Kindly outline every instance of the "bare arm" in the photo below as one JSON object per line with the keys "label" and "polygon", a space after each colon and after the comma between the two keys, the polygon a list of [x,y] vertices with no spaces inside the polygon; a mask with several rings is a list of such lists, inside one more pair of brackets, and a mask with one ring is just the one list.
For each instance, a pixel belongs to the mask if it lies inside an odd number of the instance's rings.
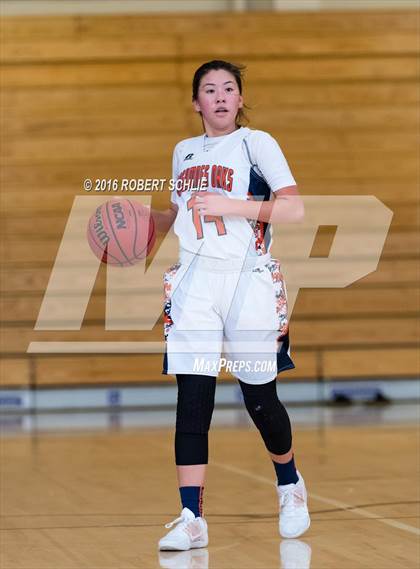
{"label": "bare arm", "polygon": [[227,215],[244,217],[271,223],[279,223],[301,222],[304,218],[304,205],[296,186],[290,186],[274,191],[275,199],[267,201],[262,201],[231,199],[214,193],[203,193],[197,194],[193,208],[203,215]]}
{"label": "bare arm", "polygon": [[257,201],[249,200],[245,201],[235,200],[231,200],[232,204],[231,215],[243,216],[252,219],[259,220],[270,223],[279,223],[301,222],[304,218],[304,209],[303,202],[297,191],[296,186],[291,186],[274,192],[275,199],[267,201]]}

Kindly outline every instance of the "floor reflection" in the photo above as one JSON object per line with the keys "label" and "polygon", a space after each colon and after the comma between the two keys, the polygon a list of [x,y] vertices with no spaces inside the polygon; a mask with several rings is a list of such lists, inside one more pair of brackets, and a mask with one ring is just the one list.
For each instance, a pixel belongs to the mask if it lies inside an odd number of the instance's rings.
{"label": "floor reflection", "polygon": [[[185,551],[159,551],[159,563],[161,568],[168,569],[209,569],[209,550],[204,548]],[[310,569],[312,551],[309,544],[298,539],[285,539],[280,542],[279,551],[280,558],[279,563],[280,569]]]}
{"label": "floor reflection", "polygon": [[205,548],[201,548],[199,549],[194,549],[186,551],[159,551],[159,562],[161,568],[168,569],[209,569],[209,551]]}
{"label": "floor reflection", "polygon": [[297,539],[287,539],[280,542],[280,565],[281,569],[310,569],[312,551],[310,545],[307,543]]}

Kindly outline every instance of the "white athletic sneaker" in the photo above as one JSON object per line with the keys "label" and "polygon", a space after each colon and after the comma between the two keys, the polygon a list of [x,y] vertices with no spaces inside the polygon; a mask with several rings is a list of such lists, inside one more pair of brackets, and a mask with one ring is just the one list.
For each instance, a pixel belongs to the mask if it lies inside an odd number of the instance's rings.
{"label": "white athletic sneaker", "polygon": [[279,525],[280,536],[287,538],[296,538],[303,534],[310,526],[310,519],[307,504],[307,495],[304,480],[297,470],[298,480],[296,484],[281,485],[277,487],[280,508]]}
{"label": "white athletic sneaker", "polygon": [[209,554],[207,549],[193,549],[186,551],[159,551],[159,564],[162,569],[209,569]]}
{"label": "white athletic sneaker", "polygon": [[196,518],[193,512],[187,508],[183,508],[180,517],[164,526],[169,529],[176,524],[179,524],[159,541],[159,550],[170,550],[185,551],[194,548],[206,547],[208,544],[208,535],[207,524],[204,518],[200,517]]}
{"label": "white athletic sneaker", "polygon": [[281,569],[310,569],[311,559],[311,549],[310,545],[297,539],[287,539],[281,541],[280,546]]}

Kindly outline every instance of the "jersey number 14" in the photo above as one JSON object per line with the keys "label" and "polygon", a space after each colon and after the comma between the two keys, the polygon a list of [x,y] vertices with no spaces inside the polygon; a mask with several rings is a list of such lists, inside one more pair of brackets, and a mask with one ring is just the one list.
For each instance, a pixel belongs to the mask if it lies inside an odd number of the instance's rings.
{"label": "jersey number 14", "polygon": [[[192,196],[187,202],[187,206],[188,210],[192,210],[192,218],[197,234],[197,239],[202,239],[204,235],[203,234],[203,229],[201,217],[197,209],[193,209],[193,205],[195,197],[196,196]],[[226,229],[224,221],[222,216],[208,215],[203,215],[204,222],[214,222],[216,225],[217,232],[219,236],[227,234]]]}

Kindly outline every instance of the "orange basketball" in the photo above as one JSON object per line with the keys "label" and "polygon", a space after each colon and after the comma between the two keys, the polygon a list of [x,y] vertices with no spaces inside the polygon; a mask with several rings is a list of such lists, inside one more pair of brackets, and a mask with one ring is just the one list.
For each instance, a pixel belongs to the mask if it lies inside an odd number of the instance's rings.
{"label": "orange basketball", "polygon": [[108,201],[97,208],[88,223],[87,236],[88,242],[94,254],[103,262],[107,264],[121,267],[134,265],[149,254],[155,242],[155,228],[154,221],[149,209],[138,202],[125,199],[116,199]]}

